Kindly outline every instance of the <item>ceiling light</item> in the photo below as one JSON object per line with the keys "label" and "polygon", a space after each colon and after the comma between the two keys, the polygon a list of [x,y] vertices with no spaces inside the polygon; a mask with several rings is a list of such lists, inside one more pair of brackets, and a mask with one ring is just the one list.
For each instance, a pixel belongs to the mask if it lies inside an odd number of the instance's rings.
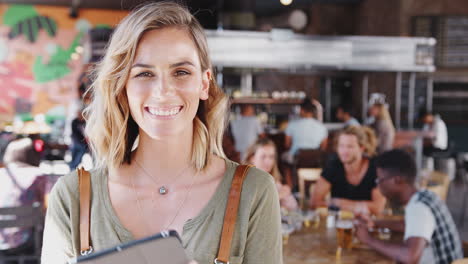
{"label": "ceiling light", "polygon": [[281,4],[285,5],[286,6],[291,4],[293,0],[280,0]]}

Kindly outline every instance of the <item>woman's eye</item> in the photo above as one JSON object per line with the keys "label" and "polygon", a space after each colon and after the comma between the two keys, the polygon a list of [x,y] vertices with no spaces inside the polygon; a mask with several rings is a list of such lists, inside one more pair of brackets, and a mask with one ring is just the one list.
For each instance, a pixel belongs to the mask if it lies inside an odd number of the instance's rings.
{"label": "woman's eye", "polygon": [[175,72],[175,76],[177,77],[181,76],[185,76],[190,74],[190,72],[183,70],[179,70]]}
{"label": "woman's eye", "polygon": [[134,77],[152,77],[153,75],[152,73],[148,72],[142,72],[138,74]]}

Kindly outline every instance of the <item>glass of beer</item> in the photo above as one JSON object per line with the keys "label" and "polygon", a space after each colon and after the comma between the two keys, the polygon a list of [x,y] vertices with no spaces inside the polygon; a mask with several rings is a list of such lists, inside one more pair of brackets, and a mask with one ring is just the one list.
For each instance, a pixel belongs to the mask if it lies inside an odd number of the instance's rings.
{"label": "glass of beer", "polygon": [[351,249],[352,247],[353,235],[353,223],[351,219],[337,219],[336,224],[336,231],[338,248],[345,249]]}

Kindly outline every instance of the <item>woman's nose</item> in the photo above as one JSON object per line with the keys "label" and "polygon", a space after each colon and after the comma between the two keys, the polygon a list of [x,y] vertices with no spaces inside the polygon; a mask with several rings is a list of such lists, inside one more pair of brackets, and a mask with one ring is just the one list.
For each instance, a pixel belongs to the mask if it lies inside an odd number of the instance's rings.
{"label": "woman's nose", "polygon": [[160,97],[164,96],[173,95],[175,91],[175,89],[169,79],[169,78],[163,76],[163,77],[158,78],[152,85],[152,95],[156,97]]}

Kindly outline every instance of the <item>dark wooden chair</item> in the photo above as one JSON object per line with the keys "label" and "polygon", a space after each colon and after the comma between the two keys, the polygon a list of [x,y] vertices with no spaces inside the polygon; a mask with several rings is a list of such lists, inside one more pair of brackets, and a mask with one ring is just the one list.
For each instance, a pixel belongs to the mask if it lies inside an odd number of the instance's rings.
{"label": "dark wooden chair", "polygon": [[18,228],[33,229],[33,244],[34,248],[32,253],[19,253],[15,255],[0,253],[0,264],[15,262],[19,264],[30,263],[34,261],[39,264],[40,258],[42,234],[44,223],[44,216],[42,212],[42,206],[39,202],[31,206],[20,206],[16,207],[0,208],[0,229],[17,227]]}
{"label": "dark wooden chair", "polygon": [[319,149],[299,149],[296,154],[294,158],[294,169],[296,170],[300,168],[323,168],[325,165],[327,160],[328,154],[327,152]]}
{"label": "dark wooden chair", "polygon": [[[295,185],[299,187],[301,205],[303,208],[306,199],[310,194],[305,190],[309,190],[311,185],[314,184],[321,173],[321,168],[322,170],[325,165],[328,157],[328,153],[326,151],[318,149],[299,149],[296,154],[294,158],[293,169],[293,181]],[[300,169],[320,169],[313,172],[315,176],[311,178],[304,176],[308,173],[300,175]]]}

